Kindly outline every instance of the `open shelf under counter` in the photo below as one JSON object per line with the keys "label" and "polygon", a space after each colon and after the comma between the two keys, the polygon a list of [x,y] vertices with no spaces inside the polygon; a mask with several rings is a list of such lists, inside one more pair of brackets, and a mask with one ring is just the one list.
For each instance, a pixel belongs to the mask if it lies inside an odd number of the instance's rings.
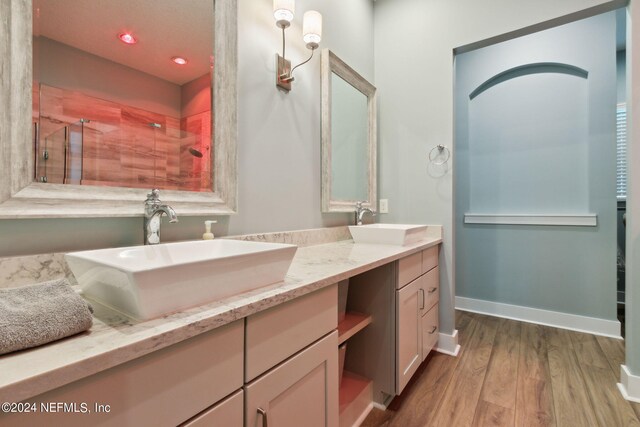
{"label": "open shelf under counter", "polygon": [[373,407],[373,390],[372,381],[348,371],[344,371],[339,391],[339,423],[340,427],[349,427],[361,424]]}
{"label": "open shelf under counter", "polygon": [[338,325],[339,344],[341,344],[353,336],[358,332],[363,329],[372,322],[372,316],[355,312],[346,312],[344,320],[340,321]]}

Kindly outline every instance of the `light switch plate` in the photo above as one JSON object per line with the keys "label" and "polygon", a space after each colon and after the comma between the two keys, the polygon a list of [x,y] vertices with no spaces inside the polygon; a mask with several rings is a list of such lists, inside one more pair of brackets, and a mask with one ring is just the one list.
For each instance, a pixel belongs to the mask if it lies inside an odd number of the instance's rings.
{"label": "light switch plate", "polygon": [[389,211],[388,203],[388,199],[380,199],[379,202],[379,212],[382,213],[388,213]]}

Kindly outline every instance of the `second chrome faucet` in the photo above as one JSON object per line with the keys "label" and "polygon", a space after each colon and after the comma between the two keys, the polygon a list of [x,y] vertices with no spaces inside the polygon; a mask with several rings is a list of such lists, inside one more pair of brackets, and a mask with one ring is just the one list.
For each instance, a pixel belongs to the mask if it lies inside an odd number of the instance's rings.
{"label": "second chrome faucet", "polygon": [[365,213],[368,213],[375,217],[376,216],[376,212],[369,208],[363,207],[364,202],[360,201],[358,201],[357,203],[356,201],[355,220],[355,224],[358,225],[362,225],[362,220]]}
{"label": "second chrome faucet", "polygon": [[145,202],[144,225],[144,245],[151,245],[160,243],[160,234],[161,216],[165,213],[169,218],[169,222],[172,223],[178,222],[178,218],[176,213],[172,207],[168,205],[162,204],[159,198],[159,189],[153,189],[149,194],[148,192]]}

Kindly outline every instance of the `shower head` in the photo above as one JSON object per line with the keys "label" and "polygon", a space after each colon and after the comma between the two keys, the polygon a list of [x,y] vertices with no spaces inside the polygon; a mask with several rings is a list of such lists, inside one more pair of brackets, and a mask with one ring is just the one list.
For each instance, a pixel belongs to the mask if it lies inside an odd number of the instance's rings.
{"label": "shower head", "polygon": [[198,158],[202,158],[203,156],[202,152],[192,147],[191,146],[188,150],[191,155]]}

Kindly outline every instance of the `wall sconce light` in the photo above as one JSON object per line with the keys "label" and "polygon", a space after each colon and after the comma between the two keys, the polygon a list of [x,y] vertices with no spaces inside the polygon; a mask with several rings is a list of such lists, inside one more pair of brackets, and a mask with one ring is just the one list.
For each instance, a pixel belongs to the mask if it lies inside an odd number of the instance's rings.
{"label": "wall sconce light", "polygon": [[307,48],[311,50],[311,56],[305,61],[292,68],[290,61],[285,58],[285,30],[290,24],[294,16],[295,0],[274,0],[273,4],[274,12],[274,16],[277,26],[282,29],[282,56],[276,53],[276,84],[279,89],[288,92],[291,90],[291,82],[295,79],[292,75],[293,71],[300,66],[310,61],[321,40],[322,30],[322,17],[320,13],[316,11],[306,11],[303,17],[303,38]]}

